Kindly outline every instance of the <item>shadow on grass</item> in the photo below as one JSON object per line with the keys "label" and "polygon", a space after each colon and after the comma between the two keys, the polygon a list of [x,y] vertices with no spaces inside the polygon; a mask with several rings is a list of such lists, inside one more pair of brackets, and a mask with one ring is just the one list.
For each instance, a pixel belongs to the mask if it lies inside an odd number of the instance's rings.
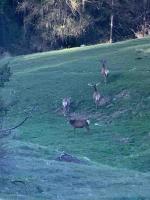
{"label": "shadow on grass", "polygon": [[118,80],[122,77],[122,73],[115,73],[117,74],[113,74],[109,76],[107,82],[109,83],[114,82]]}

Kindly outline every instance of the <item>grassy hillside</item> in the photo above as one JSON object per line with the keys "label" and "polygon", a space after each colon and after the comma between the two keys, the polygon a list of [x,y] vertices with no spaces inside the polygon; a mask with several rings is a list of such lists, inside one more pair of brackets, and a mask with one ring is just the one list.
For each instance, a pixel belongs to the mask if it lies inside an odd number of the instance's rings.
{"label": "grassy hillside", "polygon": [[[25,163],[25,167],[21,163],[19,169],[28,170],[24,176],[29,176],[32,180],[30,184],[34,182],[33,179],[37,176],[37,180],[40,185],[45,184],[46,192],[50,186],[52,193],[42,193],[40,199],[61,199],[69,200],[74,199],[78,200],[121,199],[146,199],[150,198],[150,193],[148,189],[150,185],[149,177],[150,163],[150,91],[150,38],[145,39],[129,41],[108,45],[99,45],[69,49],[28,55],[16,57],[9,59],[13,74],[12,78],[3,92],[7,102],[14,98],[18,102],[14,108],[8,113],[8,122],[5,126],[10,126],[16,123],[24,117],[24,111],[36,106],[36,110],[32,118],[28,121],[14,133],[15,135],[11,142],[6,142],[5,147],[10,146],[10,157],[15,155],[15,161]],[[89,116],[91,120],[91,129],[89,134],[84,129],[78,130],[74,133],[72,128],[67,122],[63,115],[58,111],[61,106],[61,98],[66,96],[71,96],[76,105],[80,102],[74,111],[83,115]],[[51,164],[45,166],[45,170],[50,167],[51,171],[57,173],[56,180],[54,180],[49,173],[43,172],[44,163],[57,157],[63,151],[83,159],[89,159],[90,166],[64,163],[51,161]],[[102,95],[110,99],[108,104],[100,107],[96,110],[92,100],[92,88],[88,87],[88,83],[95,83],[102,82],[98,87]],[[110,71],[110,76],[107,84],[104,84],[100,75],[100,59],[107,58]],[[32,167],[36,170],[35,163],[39,162],[38,172],[44,173],[42,178],[34,174],[29,166],[30,161],[33,160]],[[13,176],[22,176],[20,172],[12,171]],[[53,184],[48,186],[48,179],[52,179]],[[0,64],[8,61],[8,59],[2,59]],[[68,180],[72,186],[67,187],[66,183]],[[56,187],[60,188],[60,195],[57,196],[58,192]],[[17,192],[22,194],[23,187]],[[63,194],[63,191],[68,192],[68,196]],[[16,199],[15,195],[9,199]],[[73,177],[73,173],[76,179],[67,177]],[[17,145],[18,141],[21,146]],[[73,187],[74,193],[71,192]],[[41,179],[46,176],[48,178]],[[82,191],[78,190],[82,187]]]}

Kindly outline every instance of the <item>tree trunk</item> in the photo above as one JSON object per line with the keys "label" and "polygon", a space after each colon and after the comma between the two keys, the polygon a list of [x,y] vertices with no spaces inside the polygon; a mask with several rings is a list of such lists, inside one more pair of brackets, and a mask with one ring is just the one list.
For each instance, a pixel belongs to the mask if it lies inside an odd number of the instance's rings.
{"label": "tree trunk", "polygon": [[114,17],[114,0],[112,0],[111,3],[111,11],[110,24],[110,34],[109,43],[112,43],[113,41],[113,31]]}
{"label": "tree trunk", "polygon": [[82,0],[82,12],[86,11],[85,10],[85,0]]}

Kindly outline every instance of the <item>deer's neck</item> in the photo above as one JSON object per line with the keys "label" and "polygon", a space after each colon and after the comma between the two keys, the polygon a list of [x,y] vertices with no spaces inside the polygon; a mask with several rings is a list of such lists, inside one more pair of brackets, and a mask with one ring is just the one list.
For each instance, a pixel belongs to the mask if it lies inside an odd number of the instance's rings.
{"label": "deer's neck", "polygon": [[106,69],[106,67],[104,63],[102,67],[104,69]]}
{"label": "deer's neck", "polygon": [[98,87],[94,86],[94,91],[97,92],[97,88]]}

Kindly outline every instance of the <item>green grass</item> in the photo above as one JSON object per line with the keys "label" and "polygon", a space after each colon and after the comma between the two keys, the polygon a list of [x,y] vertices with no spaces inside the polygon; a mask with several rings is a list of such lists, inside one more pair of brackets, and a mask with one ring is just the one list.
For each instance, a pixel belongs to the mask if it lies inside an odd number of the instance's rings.
{"label": "green grass", "polygon": [[[89,176],[86,166],[75,166],[83,172],[78,176],[80,177],[85,169],[87,170],[85,176],[89,180],[85,183],[86,178],[82,180],[84,194],[74,197],[75,193],[71,195],[71,187],[67,191],[71,198],[66,197],[59,197],[55,199],[99,200],[101,192],[95,191],[95,194],[91,191],[91,197],[84,196],[90,191],[86,187],[91,181],[94,186],[101,179],[105,179],[106,174],[111,171],[111,167],[115,167],[116,171],[120,170],[121,183],[123,187],[124,175],[128,177],[128,173],[134,174],[138,172],[139,180],[144,176],[149,176],[150,164],[150,92],[150,38],[140,40],[134,40],[122,42],[110,45],[99,45],[68,49],[57,51],[47,52],[15,57],[10,59],[10,63],[13,73],[11,80],[3,91],[4,96],[8,102],[13,98],[17,99],[18,103],[9,113],[7,127],[16,123],[24,117],[23,111],[28,109],[34,105],[38,105],[38,110],[33,115],[33,117],[17,130],[17,136],[19,141],[28,144],[44,146],[49,155],[48,159],[53,159],[57,153],[63,151],[72,154],[81,158],[86,157],[90,159],[93,164],[89,170],[94,174]],[[83,100],[79,107],[74,111],[92,116],[91,121],[91,130],[89,134],[83,129],[77,130],[75,135],[71,126],[67,123],[65,118],[59,113],[54,111],[61,106],[61,98],[70,95],[75,102]],[[97,111],[92,101],[92,89],[86,85],[90,82],[100,82],[99,89],[102,95],[110,97],[111,100],[108,106],[100,107]],[[104,58],[108,60],[108,66],[110,70],[110,77],[106,86],[102,81],[100,74],[100,59]],[[101,199],[130,199],[130,195],[125,196],[120,193],[116,196],[112,195],[117,187],[113,185],[114,188],[107,195],[101,196]],[[131,195],[131,199],[135,199],[150,198],[150,195],[143,197],[145,189],[137,195]],[[103,177],[97,175],[99,170],[103,172],[106,166],[109,166]],[[60,164],[70,169],[70,164]],[[3,59],[0,64],[7,62],[7,59]],[[139,191],[137,186],[133,193]],[[127,188],[127,193],[132,193]],[[126,95],[120,95],[125,91]],[[100,126],[95,126],[96,122]],[[124,173],[123,168],[127,169]],[[78,187],[74,186],[76,191]],[[55,166],[59,166],[58,162]],[[59,183],[55,184],[59,187]],[[99,184],[96,188],[100,188]],[[41,157],[45,156],[42,153]],[[63,187],[61,191],[65,190]],[[51,199],[56,195],[54,194]]]}

